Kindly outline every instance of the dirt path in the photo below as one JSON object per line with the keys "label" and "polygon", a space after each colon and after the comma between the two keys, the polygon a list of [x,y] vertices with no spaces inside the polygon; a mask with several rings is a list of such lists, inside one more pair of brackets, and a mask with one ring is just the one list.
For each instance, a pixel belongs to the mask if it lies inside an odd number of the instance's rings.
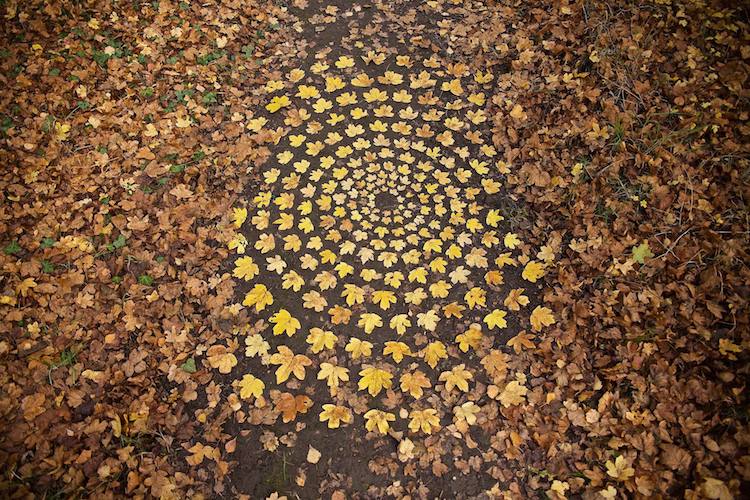
{"label": "dirt path", "polygon": [[[507,341],[529,327],[529,316],[539,302],[537,280],[544,272],[544,261],[529,261],[529,252],[504,216],[509,205],[502,183],[507,166],[491,142],[489,101],[496,76],[478,64],[454,63],[435,46],[417,47],[404,27],[389,21],[398,14],[355,3],[347,6],[309,6],[301,13],[303,43],[309,43],[308,56],[290,60],[266,86],[266,108],[251,121],[257,132],[274,131],[277,141],[259,175],[261,182],[249,192],[235,265],[242,303],[262,320],[237,339],[249,348],[230,376],[260,389],[245,421],[232,426],[244,437],[238,441],[233,485],[238,491],[256,497],[276,492],[310,498],[339,490],[377,497],[385,491],[452,497],[478,494],[489,489],[496,480],[482,463],[491,437],[502,424],[498,410],[524,398],[526,374],[507,371]],[[322,454],[315,464],[306,459],[310,448]],[[326,25],[325,12],[335,13],[337,22]]]}

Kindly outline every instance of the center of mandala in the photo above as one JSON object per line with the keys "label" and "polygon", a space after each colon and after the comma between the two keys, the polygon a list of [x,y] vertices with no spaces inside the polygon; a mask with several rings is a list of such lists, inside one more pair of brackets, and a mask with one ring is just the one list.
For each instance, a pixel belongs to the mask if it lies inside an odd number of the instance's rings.
{"label": "center of mandala", "polygon": [[382,209],[390,209],[395,208],[398,204],[398,198],[394,194],[387,192],[376,194],[375,199],[375,207]]}

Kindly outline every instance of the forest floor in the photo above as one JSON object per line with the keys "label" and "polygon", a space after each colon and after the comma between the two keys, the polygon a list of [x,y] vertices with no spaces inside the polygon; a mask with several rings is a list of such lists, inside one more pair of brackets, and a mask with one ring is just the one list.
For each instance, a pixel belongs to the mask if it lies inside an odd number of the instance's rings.
{"label": "forest floor", "polygon": [[594,498],[667,497],[729,499],[750,496],[750,426],[748,410],[750,171],[748,139],[750,33],[747,11],[716,2],[700,5],[667,1],[621,3],[410,1],[137,2],[1,2],[0,185],[0,385],[0,495],[9,498],[145,497],[310,498]]}

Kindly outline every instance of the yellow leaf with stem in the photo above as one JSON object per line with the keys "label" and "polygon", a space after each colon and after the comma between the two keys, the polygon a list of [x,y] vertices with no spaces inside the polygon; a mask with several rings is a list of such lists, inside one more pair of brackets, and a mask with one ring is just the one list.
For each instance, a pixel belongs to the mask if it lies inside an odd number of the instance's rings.
{"label": "yellow leaf with stem", "polygon": [[484,321],[487,325],[489,329],[498,328],[505,328],[507,325],[506,316],[508,312],[497,309],[495,309],[484,317]]}
{"label": "yellow leaf with stem", "polygon": [[532,260],[527,263],[522,273],[522,277],[529,282],[536,283],[538,279],[545,275],[544,264],[537,261]]}
{"label": "yellow leaf with stem", "polygon": [[352,359],[356,360],[360,357],[368,357],[372,354],[372,350],[373,344],[367,341],[363,341],[359,339],[355,338],[351,338],[345,348],[346,352],[350,352],[352,356]]}
{"label": "yellow leaf with stem", "polygon": [[385,347],[383,351],[384,356],[392,355],[394,362],[399,363],[404,359],[404,356],[409,356],[412,354],[408,345],[402,342],[390,341],[385,342]]}
{"label": "yellow leaf with stem", "polygon": [[440,374],[439,380],[445,382],[445,387],[448,392],[452,391],[455,387],[464,392],[468,392],[469,388],[468,381],[473,378],[472,374],[466,369],[464,364],[453,367],[450,371],[446,371]]}
{"label": "yellow leaf with stem", "polygon": [[412,410],[409,416],[411,419],[407,427],[413,432],[417,432],[420,430],[427,434],[431,434],[433,429],[438,429],[440,426],[440,421],[435,409],[428,408],[423,410]]}
{"label": "yellow leaf with stem", "polygon": [[232,275],[237,278],[243,279],[248,281],[253,279],[259,272],[259,267],[250,256],[245,256],[235,260],[235,268]]}
{"label": "yellow leaf with stem", "polygon": [[267,306],[273,304],[273,297],[264,284],[256,284],[246,295],[243,301],[242,305],[249,307],[255,306],[256,311],[262,311]]}
{"label": "yellow leaf with stem", "polygon": [[321,363],[319,372],[317,376],[317,380],[326,380],[328,387],[333,388],[338,388],[340,380],[345,382],[349,380],[349,373],[347,368],[326,362]]}
{"label": "yellow leaf with stem", "polygon": [[276,372],[276,381],[278,385],[289,379],[292,374],[299,380],[304,380],[306,374],[305,367],[309,366],[313,363],[307,356],[299,354],[295,355],[288,347],[282,345],[277,348],[277,353],[273,354],[270,359],[270,363],[276,365],[280,365]]}
{"label": "yellow leaf with stem", "polygon": [[447,359],[447,350],[445,345],[440,341],[433,341],[424,349],[423,353],[423,357],[425,361],[430,367],[434,369],[437,365],[440,359]]}
{"label": "yellow leaf with stem", "polygon": [[306,341],[311,347],[312,352],[317,354],[324,349],[333,349],[338,337],[330,331],[325,331],[317,327],[311,329]]}
{"label": "yellow leaf with stem", "polygon": [[383,326],[382,318],[378,315],[374,313],[363,313],[360,317],[357,326],[364,329],[366,334],[371,334],[375,329]]}

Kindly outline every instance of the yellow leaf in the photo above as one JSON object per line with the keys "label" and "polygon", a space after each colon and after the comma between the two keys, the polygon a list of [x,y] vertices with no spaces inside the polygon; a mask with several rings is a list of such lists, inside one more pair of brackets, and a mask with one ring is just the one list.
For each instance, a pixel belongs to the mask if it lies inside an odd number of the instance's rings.
{"label": "yellow leaf", "polygon": [[328,421],[328,428],[334,429],[339,428],[341,423],[350,423],[352,420],[352,416],[351,412],[348,408],[331,404],[325,404],[322,406],[323,410],[320,414],[319,419],[322,422]]}
{"label": "yellow leaf", "polygon": [[370,366],[363,369],[359,374],[361,377],[358,383],[359,390],[367,389],[370,395],[374,397],[384,388],[387,389],[391,387],[393,375],[385,370]]}
{"label": "yellow leaf", "polygon": [[465,369],[465,364],[461,364],[454,367],[449,371],[446,371],[440,374],[439,380],[445,382],[445,389],[450,392],[455,387],[464,392],[468,392],[469,388],[468,383],[473,377],[471,373]]}
{"label": "yellow leaf", "polygon": [[394,292],[390,291],[374,291],[372,298],[373,303],[379,305],[381,309],[385,310],[389,309],[391,305],[396,303],[396,298]]}
{"label": "yellow leaf", "polygon": [[507,344],[508,346],[512,347],[517,354],[521,352],[525,348],[533,348],[534,344],[531,340],[535,337],[524,332],[521,332],[509,340]]}
{"label": "yellow leaf", "polygon": [[318,353],[325,349],[333,349],[334,345],[337,340],[337,336],[330,331],[325,331],[320,328],[312,328],[305,342],[312,345],[311,349],[313,353]]}
{"label": "yellow leaf", "polygon": [[360,357],[367,357],[371,356],[373,344],[367,341],[363,341],[359,339],[355,338],[351,338],[345,348],[346,352],[350,352],[352,356],[352,359],[357,359]]}
{"label": "yellow leaf", "polygon": [[239,383],[240,391],[240,397],[243,399],[247,399],[252,395],[257,398],[261,396],[266,385],[259,379],[250,374],[245,374]]}
{"label": "yellow leaf", "polygon": [[619,481],[625,481],[634,476],[635,472],[623,455],[621,455],[616,458],[614,462],[608,461],[604,464],[607,470],[607,474]]}
{"label": "yellow leaf", "polygon": [[301,326],[300,322],[295,318],[285,309],[281,309],[270,318],[270,322],[274,324],[273,331],[273,335],[280,335],[285,333],[290,337],[294,335],[294,334]]}
{"label": "yellow leaf", "polygon": [[484,307],[486,306],[486,294],[485,290],[477,287],[473,287],[465,294],[464,299],[472,310],[477,306]]}
{"label": "yellow leaf", "polygon": [[476,424],[477,420],[477,416],[476,415],[480,412],[481,408],[473,402],[469,401],[462,404],[462,405],[454,407],[454,413],[458,421],[465,421],[468,425],[472,425]]}
{"label": "yellow leaf", "polygon": [[502,405],[506,408],[512,406],[522,404],[525,402],[525,397],[528,391],[528,390],[525,386],[520,384],[518,381],[514,380],[507,384],[503,391],[500,394],[498,398]]}
{"label": "yellow leaf", "polygon": [[36,287],[37,285],[36,281],[31,277],[23,280],[16,285],[16,293],[19,293],[22,297],[26,297],[29,291]]}
{"label": "yellow leaf", "polygon": [[311,365],[312,361],[306,356],[299,354],[295,355],[288,347],[282,345],[277,348],[277,353],[273,354],[269,360],[271,364],[280,365],[276,372],[276,383],[280,384],[286,381],[292,374],[300,380],[304,380],[305,376],[305,367]]}
{"label": "yellow leaf", "polygon": [[409,356],[412,354],[408,345],[402,342],[390,341],[385,342],[385,347],[383,351],[384,356],[392,355],[394,362],[399,363],[404,359],[404,356]]}
{"label": "yellow leaf", "polygon": [[349,380],[349,376],[348,369],[326,362],[321,363],[319,372],[317,376],[317,380],[326,380],[329,388],[338,388],[340,380],[345,382]]}
{"label": "yellow leaf", "polygon": [[440,426],[440,421],[435,409],[428,408],[424,410],[412,410],[409,416],[411,419],[407,427],[413,432],[417,432],[420,430],[427,434],[431,434],[433,429],[438,429]]}
{"label": "yellow leaf", "polygon": [[484,317],[484,321],[487,325],[489,329],[498,328],[504,328],[507,326],[507,322],[505,318],[508,312],[497,309],[495,309]]}
{"label": "yellow leaf", "polygon": [[477,349],[479,347],[482,337],[481,325],[474,323],[470,325],[468,330],[456,336],[456,340],[459,344],[459,349],[463,352],[468,352],[469,348]]}
{"label": "yellow leaf", "polygon": [[386,434],[389,429],[389,422],[395,421],[395,416],[394,414],[375,409],[371,409],[363,415],[366,420],[365,428],[369,431],[373,431],[376,427],[381,434]]}
{"label": "yellow leaf", "polygon": [[207,358],[209,365],[213,368],[218,369],[220,373],[225,374],[230,373],[232,368],[237,365],[237,359],[234,354],[227,351],[227,347],[222,345],[214,345],[206,351]]}
{"label": "yellow leaf", "polygon": [[550,326],[556,322],[551,310],[549,308],[541,306],[537,306],[533,311],[530,317],[531,326],[533,331],[537,332],[541,331],[543,327]]}
{"label": "yellow leaf", "polygon": [[434,369],[437,365],[440,359],[447,359],[447,353],[446,346],[440,341],[434,341],[429,344],[424,350],[423,355],[425,361],[430,367]]}
{"label": "yellow leaf", "polygon": [[364,329],[366,334],[371,334],[375,328],[379,328],[383,326],[382,318],[378,315],[374,313],[363,313],[360,317],[357,326]]}
{"label": "yellow leaf", "polygon": [[265,285],[259,284],[253,287],[245,296],[245,300],[242,301],[242,305],[249,307],[255,306],[255,310],[259,312],[272,304],[273,304],[273,296],[268,290]]}
{"label": "yellow leaf", "polygon": [[519,288],[515,289],[512,289],[508,294],[503,303],[509,309],[513,311],[519,311],[522,306],[526,306],[529,302],[529,298],[522,293],[525,291],[523,288]]}
{"label": "yellow leaf", "polygon": [[400,385],[402,392],[408,393],[417,400],[423,395],[423,389],[431,387],[430,381],[422,371],[417,370],[412,374],[406,373],[400,377]]}
{"label": "yellow leaf", "polygon": [[545,275],[544,266],[543,264],[533,260],[527,263],[522,273],[522,277],[528,281],[534,283],[536,283],[539,278]]}
{"label": "yellow leaf", "polygon": [[390,320],[389,325],[390,328],[395,329],[398,335],[402,335],[406,332],[407,328],[411,327],[412,325],[411,321],[408,318],[407,314],[397,314]]}
{"label": "yellow leaf", "polygon": [[235,268],[233,272],[233,276],[237,278],[243,279],[248,281],[253,279],[259,272],[259,267],[250,256],[245,256],[240,258],[235,261]]}

